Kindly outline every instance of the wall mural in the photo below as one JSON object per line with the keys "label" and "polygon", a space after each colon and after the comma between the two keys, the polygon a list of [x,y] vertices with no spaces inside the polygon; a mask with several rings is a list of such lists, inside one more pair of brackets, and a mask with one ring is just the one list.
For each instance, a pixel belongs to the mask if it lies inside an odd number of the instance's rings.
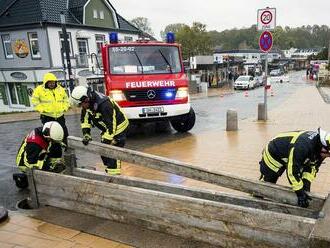
{"label": "wall mural", "polygon": [[27,43],[26,44],[25,40],[21,39],[17,39],[15,42],[14,47],[14,51],[16,55],[20,58],[24,58],[28,56],[29,52],[29,49]]}

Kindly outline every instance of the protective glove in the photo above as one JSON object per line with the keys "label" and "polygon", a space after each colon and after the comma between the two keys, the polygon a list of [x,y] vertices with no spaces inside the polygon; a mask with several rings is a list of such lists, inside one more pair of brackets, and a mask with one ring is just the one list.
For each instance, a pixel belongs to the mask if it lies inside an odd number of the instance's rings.
{"label": "protective glove", "polygon": [[297,204],[299,207],[306,208],[309,206],[309,201],[313,200],[312,199],[302,188],[301,190],[299,190],[295,192],[297,196],[298,199]]}
{"label": "protective glove", "polygon": [[84,145],[88,145],[89,142],[92,141],[92,138],[90,134],[84,134],[82,142]]}

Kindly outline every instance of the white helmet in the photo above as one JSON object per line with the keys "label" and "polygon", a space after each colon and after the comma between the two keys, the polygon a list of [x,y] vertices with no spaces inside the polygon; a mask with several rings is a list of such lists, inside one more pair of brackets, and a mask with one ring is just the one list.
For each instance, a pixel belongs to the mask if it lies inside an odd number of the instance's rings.
{"label": "white helmet", "polygon": [[57,142],[62,142],[64,136],[64,132],[63,129],[59,123],[55,121],[49,121],[51,122],[46,122],[43,127],[42,132],[44,137],[49,138]]}
{"label": "white helmet", "polygon": [[330,150],[330,134],[320,128],[319,127],[318,131],[320,138],[320,140],[324,148],[327,148],[325,149]]}
{"label": "white helmet", "polygon": [[72,105],[79,105],[84,99],[84,98],[88,97],[88,88],[84,86],[78,86],[74,88],[71,94],[71,98],[70,98]]}

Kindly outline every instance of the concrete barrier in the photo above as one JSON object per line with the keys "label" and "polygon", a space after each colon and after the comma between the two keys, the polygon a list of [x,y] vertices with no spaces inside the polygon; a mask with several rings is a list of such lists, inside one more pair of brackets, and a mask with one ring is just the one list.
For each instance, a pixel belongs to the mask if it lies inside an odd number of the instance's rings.
{"label": "concrete barrier", "polygon": [[227,109],[227,113],[226,117],[227,115],[226,126],[226,131],[237,131],[238,129],[238,118],[237,111],[233,109],[229,109],[228,111]]}
{"label": "concrete barrier", "polygon": [[258,120],[264,120],[264,122],[267,118],[266,119],[265,107],[264,103],[258,103]]}

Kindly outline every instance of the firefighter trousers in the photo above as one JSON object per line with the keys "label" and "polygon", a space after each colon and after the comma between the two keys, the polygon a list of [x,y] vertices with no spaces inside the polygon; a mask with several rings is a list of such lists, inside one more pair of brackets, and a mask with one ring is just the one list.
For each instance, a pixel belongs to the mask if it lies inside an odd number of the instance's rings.
{"label": "firefighter trousers", "polygon": [[[125,131],[117,135],[115,135],[113,141],[112,140],[102,139],[102,141],[101,142],[105,144],[111,144],[118,147],[123,147],[125,146],[126,138],[126,133]],[[121,161],[112,158],[101,156],[103,163],[108,169],[119,169],[120,171],[121,165]]]}
{"label": "firefighter trousers", "polygon": [[269,168],[265,162],[263,158],[262,159],[259,163],[260,167],[260,171],[261,175],[259,179],[259,180],[276,184],[279,177],[282,175],[286,168],[286,166],[284,165],[276,172]]}

